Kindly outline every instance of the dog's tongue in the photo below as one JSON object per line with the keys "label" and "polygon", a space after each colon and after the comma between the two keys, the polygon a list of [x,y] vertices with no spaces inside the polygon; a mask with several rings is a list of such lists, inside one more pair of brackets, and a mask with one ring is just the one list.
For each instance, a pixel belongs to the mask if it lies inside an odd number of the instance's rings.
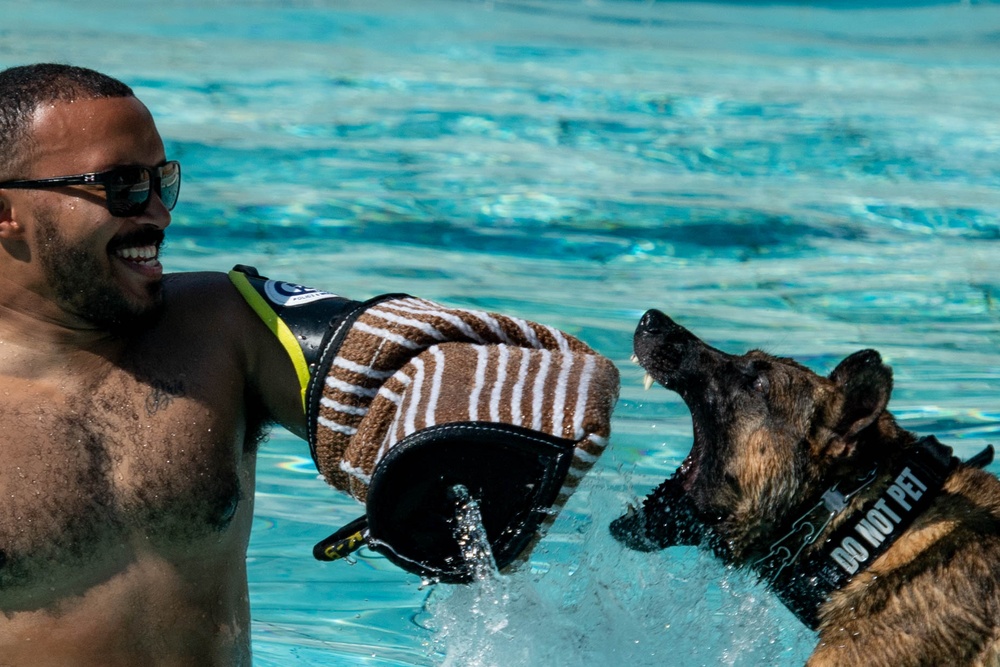
{"label": "dog's tongue", "polygon": [[683,473],[679,471],[659,486],[645,498],[640,509],[630,508],[626,514],[611,522],[610,531],[615,538],[631,549],[642,551],[651,551],[679,545],[697,545],[703,540],[703,526],[697,519],[693,502],[683,489],[682,483]]}

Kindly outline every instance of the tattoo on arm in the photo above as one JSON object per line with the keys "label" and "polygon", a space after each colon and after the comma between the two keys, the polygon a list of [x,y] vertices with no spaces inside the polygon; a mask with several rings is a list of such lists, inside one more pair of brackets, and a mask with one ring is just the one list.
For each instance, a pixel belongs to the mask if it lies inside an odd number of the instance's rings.
{"label": "tattoo on arm", "polygon": [[145,406],[147,416],[152,416],[161,410],[169,406],[177,396],[183,396],[185,392],[184,387],[182,382],[178,380],[165,380],[155,379],[148,382],[149,390],[146,397]]}

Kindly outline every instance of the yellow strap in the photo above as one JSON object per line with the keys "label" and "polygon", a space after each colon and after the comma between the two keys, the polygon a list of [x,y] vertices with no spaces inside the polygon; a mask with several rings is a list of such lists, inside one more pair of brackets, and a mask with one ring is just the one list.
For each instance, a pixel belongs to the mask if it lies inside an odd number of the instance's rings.
{"label": "yellow strap", "polygon": [[339,540],[323,548],[323,553],[329,561],[333,561],[346,558],[352,553],[366,544],[366,540],[362,530],[357,532],[345,538]]}
{"label": "yellow strap", "polygon": [[310,377],[309,369],[303,352],[295,336],[284,321],[277,315],[267,302],[254,288],[245,274],[234,269],[230,271],[228,275],[231,281],[250,306],[258,315],[276,337],[288,355],[295,369],[300,384],[303,409],[306,412],[306,394]]}

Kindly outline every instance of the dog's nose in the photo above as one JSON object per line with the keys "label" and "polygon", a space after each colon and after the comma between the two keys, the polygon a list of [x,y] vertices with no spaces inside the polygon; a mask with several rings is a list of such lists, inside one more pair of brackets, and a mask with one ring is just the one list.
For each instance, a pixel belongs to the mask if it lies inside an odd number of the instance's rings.
{"label": "dog's nose", "polygon": [[660,311],[655,309],[650,309],[641,317],[638,327],[644,331],[653,334],[662,333],[676,326],[670,318]]}
{"label": "dog's nose", "polygon": [[659,310],[651,309],[646,312],[640,320],[635,331],[636,338],[658,339],[662,342],[670,341],[677,343],[698,341],[696,336]]}

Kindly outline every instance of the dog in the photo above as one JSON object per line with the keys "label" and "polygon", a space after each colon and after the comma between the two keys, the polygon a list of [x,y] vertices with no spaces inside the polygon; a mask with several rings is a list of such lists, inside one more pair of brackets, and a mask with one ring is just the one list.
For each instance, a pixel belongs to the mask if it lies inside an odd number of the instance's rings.
{"label": "dog", "polygon": [[980,469],[992,460],[993,446],[963,464],[934,437],[921,438],[899,426],[887,408],[892,388],[892,372],[875,350],[860,350],[841,361],[827,378],[796,362],[756,350],[733,356],[712,347],[656,309],[643,315],[634,335],[635,358],[651,378],[681,396],[693,416],[693,448],[676,472],[643,500],[610,525],[613,536],[630,548],[647,551],[678,545],[699,545],[710,549],[727,563],[753,570],[802,621],[818,632],[818,643],[807,664],[814,667],[826,665],[1000,665],[1000,480]]}

